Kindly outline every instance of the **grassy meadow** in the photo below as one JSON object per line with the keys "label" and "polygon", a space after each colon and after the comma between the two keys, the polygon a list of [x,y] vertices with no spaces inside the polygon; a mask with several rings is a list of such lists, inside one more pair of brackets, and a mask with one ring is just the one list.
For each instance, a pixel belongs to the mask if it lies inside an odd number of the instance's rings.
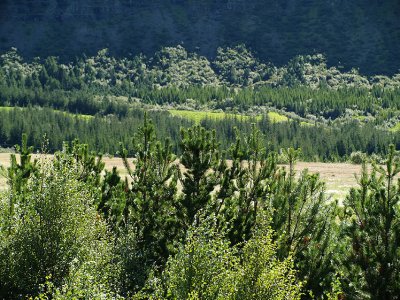
{"label": "grassy meadow", "polygon": [[[361,171],[361,167],[362,166],[348,163],[342,163],[298,162],[296,165],[296,171],[299,172],[307,168],[311,173],[319,173],[321,177],[326,183],[326,189],[328,194],[334,199],[339,199],[343,200],[350,188],[357,185],[356,177]],[[110,171],[115,165],[122,177],[127,176],[127,172],[125,169],[121,158],[104,156],[103,160],[105,163],[105,168]],[[0,166],[7,168],[10,164],[10,153],[0,153]],[[6,179],[2,175],[0,178],[0,189],[3,190],[6,188]],[[42,155],[34,155],[35,158],[42,159],[46,157]]]}
{"label": "grassy meadow", "polygon": [[[76,114],[68,112],[54,110],[54,111],[64,115],[64,116],[71,117],[75,117],[79,119],[88,121],[94,118],[94,116],[85,114]],[[10,112],[16,109],[23,110],[26,108],[22,107],[14,107],[4,106],[0,106],[0,111]]]}
{"label": "grassy meadow", "polygon": [[[237,114],[221,112],[194,111],[182,110],[169,110],[169,112],[172,116],[176,116],[184,118],[193,121],[198,124],[203,120],[207,119],[220,120],[231,118],[235,118],[244,121],[259,121],[262,119],[262,115],[252,116]],[[286,122],[290,119],[286,116],[276,112],[268,112],[267,114],[271,122],[275,123]]]}

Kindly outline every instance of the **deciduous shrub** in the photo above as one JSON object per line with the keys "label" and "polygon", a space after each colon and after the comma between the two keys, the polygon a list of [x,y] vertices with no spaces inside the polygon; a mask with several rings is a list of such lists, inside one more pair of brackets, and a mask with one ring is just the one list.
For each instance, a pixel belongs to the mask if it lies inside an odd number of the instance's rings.
{"label": "deciduous shrub", "polygon": [[75,165],[61,158],[55,163],[47,161],[37,166],[37,170],[31,175],[22,194],[11,191],[0,198],[0,298],[15,298],[19,295],[33,295],[39,292],[39,285],[45,282],[47,276],[51,276],[51,280],[56,287],[66,287],[77,286],[83,290],[90,286],[112,285],[110,274],[114,272],[111,262],[111,246],[105,223],[97,212],[94,205],[96,194],[92,188],[77,178],[78,171]]}
{"label": "deciduous shrub", "polygon": [[209,220],[198,227],[189,229],[185,243],[179,249],[178,253],[169,259],[167,266],[161,278],[151,280],[149,286],[153,291],[148,296],[142,295],[136,297],[148,297],[152,299],[259,299],[300,299],[301,283],[297,281],[293,267],[293,262],[290,257],[280,261],[276,255],[276,246],[272,239],[272,232],[264,221],[259,224],[254,232],[254,236],[239,247],[230,247],[229,242],[222,234],[215,231],[215,225]]}

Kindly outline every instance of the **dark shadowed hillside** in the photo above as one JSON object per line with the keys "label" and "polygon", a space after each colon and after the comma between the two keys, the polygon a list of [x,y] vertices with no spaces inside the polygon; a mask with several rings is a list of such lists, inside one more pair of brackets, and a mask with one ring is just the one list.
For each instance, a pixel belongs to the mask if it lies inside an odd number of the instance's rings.
{"label": "dark shadowed hillside", "polygon": [[90,55],[102,48],[108,47],[112,54],[122,56],[140,53],[152,53],[164,46],[182,44],[188,49],[210,57],[215,55],[217,47],[244,43],[258,53],[259,57],[279,65],[285,63],[296,54],[311,54],[316,52],[326,54],[330,64],[336,65],[341,64],[346,68],[357,67],[362,73],[371,74],[383,73],[392,74],[398,71],[400,67],[400,2],[396,0],[332,0],[328,1],[314,0],[256,0],[252,1],[238,0],[158,0],[154,1],[136,0],[0,0],[0,51],[4,52],[11,47],[17,47],[25,57],[56,55],[65,60],[71,60],[83,52]]}

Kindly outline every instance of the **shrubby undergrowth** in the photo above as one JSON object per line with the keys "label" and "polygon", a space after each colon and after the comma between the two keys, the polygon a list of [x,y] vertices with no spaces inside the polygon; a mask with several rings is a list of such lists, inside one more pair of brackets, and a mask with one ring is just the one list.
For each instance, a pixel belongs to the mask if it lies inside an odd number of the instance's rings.
{"label": "shrubby undergrowth", "polygon": [[266,221],[261,218],[260,222],[256,225],[253,237],[236,248],[231,246],[228,239],[215,230],[216,220],[208,219],[200,226],[189,229],[184,244],[177,249],[177,254],[169,259],[161,278],[152,278],[142,293],[136,295],[135,300],[148,297],[152,299],[300,299],[302,285],[296,278],[296,272],[293,268],[293,260],[289,257],[281,261],[276,257],[277,245],[273,241],[273,234]]}
{"label": "shrubby undergrowth", "polygon": [[70,293],[83,293],[91,297],[91,293],[105,290],[113,286],[113,273],[118,270],[112,262],[112,250],[113,244],[104,219],[99,215],[94,205],[98,194],[95,187],[83,181],[80,176],[81,168],[72,158],[62,153],[57,154],[53,161],[45,160],[34,163],[30,161],[30,157],[25,148],[22,157],[22,163],[13,165],[7,174],[15,176],[9,178],[10,189],[1,197],[0,228],[1,241],[0,262],[0,294],[2,298],[14,298],[37,295],[40,291],[39,287],[45,283],[46,278],[50,278],[53,285]]}

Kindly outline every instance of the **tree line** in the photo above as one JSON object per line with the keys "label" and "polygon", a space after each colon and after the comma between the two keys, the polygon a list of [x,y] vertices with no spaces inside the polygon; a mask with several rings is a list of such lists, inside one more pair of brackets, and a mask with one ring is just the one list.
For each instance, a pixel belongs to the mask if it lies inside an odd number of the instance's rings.
{"label": "tree line", "polygon": [[[362,76],[355,70],[344,72],[335,67],[327,68],[326,59],[321,55],[297,56],[280,68],[261,61],[243,45],[233,47],[220,48],[214,62],[193,53],[189,53],[181,46],[163,48],[149,58],[141,55],[131,58],[117,58],[110,56],[106,49],[91,57],[83,56],[68,64],[60,63],[56,57],[40,58],[26,63],[14,48],[0,57],[0,107],[25,107],[23,114],[19,109],[12,113],[0,111],[3,117],[1,133],[3,146],[11,146],[17,143],[22,132],[29,133],[30,143],[37,147],[44,132],[51,135],[51,151],[61,148],[63,140],[71,140],[77,137],[103,153],[116,153],[118,141],[126,141],[128,134],[123,128],[137,128],[140,110],[167,110],[171,109],[216,111],[250,116],[255,118],[254,123],[269,136],[274,150],[291,146],[303,148],[304,160],[334,161],[347,159],[353,151],[361,151],[370,154],[386,155],[390,143],[398,144],[398,127],[400,120],[398,97],[400,84],[399,76]],[[157,129],[162,137],[171,136],[174,142],[174,151],[178,153],[177,140],[180,126],[188,127],[192,122],[174,118],[169,119],[167,112],[152,113],[152,117],[158,120]],[[233,127],[239,127],[244,134],[249,132],[250,125],[226,119],[219,122],[205,120],[202,125],[223,132],[218,139],[226,148],[233,139]],[[272,124],[263,116],[271,110],[278,111],[292,121],[284,124]],[[49,108],[74,114],[82,114],[95,116],[87,122],[52,113]],[[42,124],[36,119],[40,115],[46,121],[51,115],[54,121],[64,118],[66,122],[58,120],[53,126]],[[49,116],[31,107],[42,107]],[[116,138],[107,136],[107,132],[113,133]]]}
{"label": "tree line", "polygon": [[[294,147],[302,149],[302,160],[309,161],[343,161],[348,160],[352,153],[360,151],[369,155],[383,156],[388,153],[388,146],[391,142],[400,148],[400,139],[398,134],[377,128],[371,123],[361,126],[357,120],[350,121],[330,126],[316,123],[312,125],[305,125],[295,120],[289,122],[273,123],[266,114],[260,119],[245,119],[227,116],[221,119],[216,119],[207,118],[201,121],[201,125],[209,130],[214,130],[218,133],[217,139],[223,149],[228,149],[230,144],[235,141],[236,133],[245,136],[251,132],[252,124],[266,136],[263,140],[264,145],[269,150],[278,151],[285,148]],[[49,108],[31,107],[24,108],[0,109],[0,147],[11,148],[20,143],[22,133],[27,133],[28,141],[36,151],[40,150],[45,134],[49,140],[48,151],[52,153],[62,149],[63,141],[78,139],[82,142],[90,144],[94,151],[109,155],[117,155],[119,141],[129,145],[131,132],[137,130],[142,124],[146,110],[139,108],[131,108],[123,118],[115,115],[102,116],[98,115],[93,116],[67,113]],[[195,122],[182,118],[173,116],[167,111],[148,110],[147,114],[152,118],[160,138],[170,137],[173,152],[179,155],[181,150],[179,146],[180,137],[179,133],[180,127],[187,128],[192,126]],[[128,149],[133,155],[133,148]]]}

